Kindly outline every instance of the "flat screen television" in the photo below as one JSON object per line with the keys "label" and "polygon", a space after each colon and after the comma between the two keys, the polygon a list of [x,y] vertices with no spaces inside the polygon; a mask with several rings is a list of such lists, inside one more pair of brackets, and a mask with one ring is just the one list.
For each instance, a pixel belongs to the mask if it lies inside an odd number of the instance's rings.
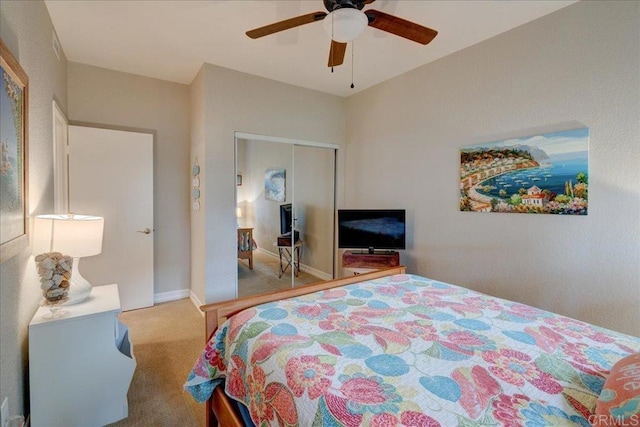
{"label": "flat screen television", "polygon": [[376,249],[384,249],[388,250],[405,249],[406,243],[406,217],[405,210],[396,209],[392,210],[352,209],[350,210],[338,210],[338,247],[346,249],[367,249],[371,254]]}
{"label": "flat screen television", "polygon": [[285,204],[280,206],[280,233],[283,234],[290,233],[292,229],[292,204]]}

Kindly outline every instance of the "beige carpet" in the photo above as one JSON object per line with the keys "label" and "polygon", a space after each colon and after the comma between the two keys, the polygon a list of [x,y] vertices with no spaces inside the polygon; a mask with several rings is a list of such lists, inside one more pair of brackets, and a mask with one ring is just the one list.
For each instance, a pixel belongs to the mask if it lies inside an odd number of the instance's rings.
{"label": "beige carpet", "polygon": [[[130,336],[137,365],[128,395],[129,409],[129,418],[110,425],[114,427],[145,426],[172,427],[197,427],[204,426],[205,404],[198,404],[182,387],[193,365],[204,345],[204,319],[198,310],[189,299],[154,305],[154,307],[124,312],[118,317],[129,327]],[[254,255],[254,269],[250,270],[245,260],[238,260],[239,295],[244,296],[290,288],[291,284],[290,269],[282,278],[278,278],[279,261],[257,251]],[[295,285],[315,282],[321,280],[305,272],[301,272],[295,279]]]}
{"label": "beige carpet", "polygon": [[128,325],[137,365],[128,394],[129,410],[129,418],[110,425],[119,427],[134,426],[200,427],[205,425],[204,417],[205,413],[204,404],[199,404],[183,389],[183,385],[196,359],[204,346],[204,320],[197,309],[189,299],[159,304],[150,308],[124,312],[119,316],[122,322]]}
{"label": "beige carpet", "polygon": [[[278,277],[280,266],[278,258],[274,258],[259,251],[255,251],[254,254],[253,270],[249,269],[247,260],[238,260],[238,296],[242,297],[261,293],[272,292],[292,288],[290,266],[281,278]],[[316,282],[322,280],[304,271],[300,271],[294,282],[295,286]]]}

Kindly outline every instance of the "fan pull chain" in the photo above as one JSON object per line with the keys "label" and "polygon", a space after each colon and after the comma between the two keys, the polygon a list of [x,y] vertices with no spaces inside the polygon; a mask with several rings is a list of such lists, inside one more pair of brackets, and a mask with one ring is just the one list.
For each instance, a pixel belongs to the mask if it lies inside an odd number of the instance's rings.
{"label": "fan pull chain", "polygon": [[354,81],[354,49],[355,43],[356,42],[352,41],[351,51],[352,55],[351,54],[352,58],[351,80],[351,88],[352,90],[355,86],[354,85],[353,79]]}
{"label": "fan pull chain", "polygon": [[334,73],[334,53],[335,55],[334,48],[334,15],[335,14],[331,13],[331,33],[332,31],[331,38],[331,50],[330,48],[331,54],[331,73]]}

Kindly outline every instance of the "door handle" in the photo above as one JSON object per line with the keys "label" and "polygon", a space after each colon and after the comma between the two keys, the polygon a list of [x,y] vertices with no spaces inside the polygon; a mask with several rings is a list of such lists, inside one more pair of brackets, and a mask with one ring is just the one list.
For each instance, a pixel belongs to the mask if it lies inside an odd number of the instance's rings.
{"label": "door handle", "polygon": [[150,234],[151,232],[152,231],[148,228],[143,229],[145,230],[138,230],[137,232],[145,234]]}

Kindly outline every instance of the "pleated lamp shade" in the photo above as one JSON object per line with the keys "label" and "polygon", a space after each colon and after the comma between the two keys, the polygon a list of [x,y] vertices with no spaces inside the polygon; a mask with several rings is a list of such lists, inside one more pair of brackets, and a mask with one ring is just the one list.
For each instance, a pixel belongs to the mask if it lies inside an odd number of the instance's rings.
{"label": "pleated lamp shade", "polygon": [[102,253],[104,218],[96,216],[67,214],[63,215],[40,215],[35,218],[32,245],[32,254],[37,255],[49,252],[58,252],[73,258],[73,267],[70,279],[69,298],[65,305],[77,304],[85,300],[91,294],[92,286],[80,273],[79,268],[80,258],[96,255]]}
{"label": "pleated lamp shade", "polygon": [[32,246],[32,254],[37,255],[43,253],[55,251],[76,258],[96,255],[101,253],[103,238],[104,218],[96,216],[66,214],[64,215],[40,215],[35,218]]}

